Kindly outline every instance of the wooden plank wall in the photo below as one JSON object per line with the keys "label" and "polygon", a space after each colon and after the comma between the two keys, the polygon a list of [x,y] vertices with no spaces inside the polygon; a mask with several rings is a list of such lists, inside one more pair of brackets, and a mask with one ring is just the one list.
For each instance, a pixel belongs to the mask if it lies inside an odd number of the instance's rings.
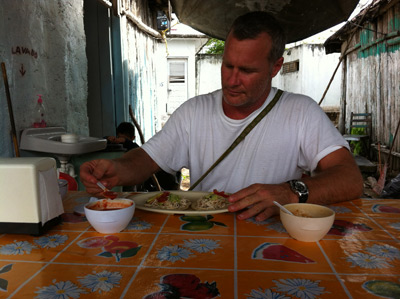
{"label": "wooden plank wall", "polygon": [[[391,134],[394,135],[398,123],[400,119],[400,0],[395,2],[382,9],[379,16],[374,20],[366,22],[357,31],[350,42],[343,65],[343,72],[344,76],[342,89],[341,110],[342,114],[339,127],[347,131],[351,112],[372,112],[373,122],[372,143],[379,142],[388,146]],[[400,132],[394,144],[393,151],[400,152]],[[396,167],[399,170],[399,161],[395,161]],[[347,41],[342,45],[342,49],[346,48]]]}

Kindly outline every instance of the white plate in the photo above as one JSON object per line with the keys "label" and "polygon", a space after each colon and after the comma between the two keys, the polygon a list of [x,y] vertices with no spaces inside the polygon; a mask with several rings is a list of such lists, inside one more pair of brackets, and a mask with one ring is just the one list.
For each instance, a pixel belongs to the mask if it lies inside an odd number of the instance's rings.
{"label": "white plate", "polygon": [[[171,210],[155,208],[145,207],[144,205],[147,199],[161,192],[162,191],[154,191],[156,192],[151,192],[135,195],[127,197],[131,199],[135,202],[137,209],[154,212],[166,214],[173,214],[196,215],[208,215],[221,213],[228,212],[228,208],[222,209],[211,210],[201,211],[195,210],[190,207],[185,210]],[[167,191],[180,196],[183,196],[193,202],[202,197],[210,193],[211,192],[187,191],[180,191],[172,190],[174,191]]]}

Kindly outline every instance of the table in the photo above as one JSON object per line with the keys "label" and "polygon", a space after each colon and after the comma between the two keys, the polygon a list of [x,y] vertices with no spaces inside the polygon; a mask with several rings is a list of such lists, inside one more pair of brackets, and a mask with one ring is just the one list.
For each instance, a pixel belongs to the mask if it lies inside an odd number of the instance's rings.
{"label": "table", "polygon": [[[400,298],[400,199],[360,199],[330,206],[337,214],[333,227],[324,239],[315,243],[300,242],[290,238],[282,226],[278,217],[261,222],[251,220],[237,221],[234,214],[226,213],[209,216],[188,216],[152,213],[136,209],[134,217],[128,227],[121,233],[110,235],[102,235],[93,230],[84,217],[73,213],[74,207],[88,201],[89,195],[83,192],[69,192],[64,201],[65,212],[62,223],[41,236],[0,234],[0,298],[184,298],[247,298],[251,299],[272,298],[364,298]],[[170,297],[165,296],[169,289]]]}

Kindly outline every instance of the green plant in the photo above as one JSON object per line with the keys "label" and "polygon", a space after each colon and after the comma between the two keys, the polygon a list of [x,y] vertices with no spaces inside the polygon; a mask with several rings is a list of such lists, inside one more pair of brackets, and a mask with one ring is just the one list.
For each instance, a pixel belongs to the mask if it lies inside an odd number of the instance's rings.
{"label": "green plant", "polygon": [[[350,144],[354,154],[357,155],[361,155],[365,154],[365,150],[361,141],[351,141]],[[361,135],[365,134],[365,128],[352,128],[351,133],[353,135]]]}
{"label": "green plant", "polygon": [[225,42],[224,41],[213,38],[212,38],[207,42],[206,47],[208,47],[206,54],[223,54]]}

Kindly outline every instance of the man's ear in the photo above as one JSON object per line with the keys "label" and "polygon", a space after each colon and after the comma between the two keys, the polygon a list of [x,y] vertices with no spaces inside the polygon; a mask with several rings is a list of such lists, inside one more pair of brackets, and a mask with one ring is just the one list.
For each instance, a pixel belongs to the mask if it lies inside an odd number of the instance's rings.
{"label": "man's ear", "polygon": [[281,68],[283,64],[284,60],[283,56],[282,58],[281,56],[274,64],[272,68],[271,76],[272,78],[276,76]]}

